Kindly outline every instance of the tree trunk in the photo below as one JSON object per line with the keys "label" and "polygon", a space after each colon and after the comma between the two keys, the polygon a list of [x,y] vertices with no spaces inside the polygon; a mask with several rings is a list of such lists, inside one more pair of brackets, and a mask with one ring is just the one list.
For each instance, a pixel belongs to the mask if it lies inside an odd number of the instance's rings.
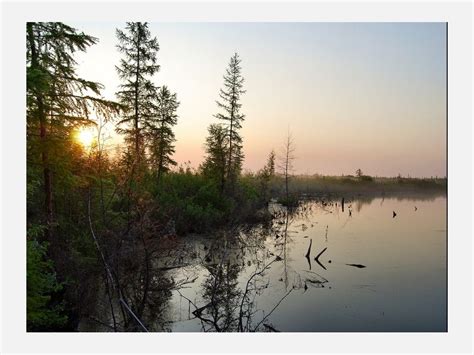
{"label": "tree trunk", "polygon": [[288,150],[289,148],[287,146],[287,155],[286,159],[285,174],[285,183],[286,199],[287,205],[289,202],[289,198],[288,181],[288,169],[289,161]]}
{"label": "tree trunk", "polygon": [[[47,119],[43,96],[40,92],[36,92],[35,97],[37,104],[37,116],[40,126],[40,145],[42,166],[43,172],[44,204],[46,220],[46,238],[50,239],[52,235],[52,226],[54,218],[53,209],[52,182],[52,176],[49,164],[49,159],[47,149]],[[32,23],[27,23],[27,27],[31,57],[31,67],[35,69],[39,69],[38,54],[35,42],[35,36]]]}
{"label": "tree trunk", "polygon": [[140,159],[140,153],[139,149],[140,145],[139,138],[139,114],[138,110],[139,92],[139,81],[140,59],[140,37],[137,40],[137,62],[136,73],[135,90],[134,111],[135,118],[134,116],[135,134],[135,160],[138,162]]}
{"label": "tree trunk", "polygon": [[230,127],[229,138],[229,147],[228,160],[227,177],[227,181],[230,181],[231,186],[233,184],[232,179],[232,146],[233,126],[233,113],[231,113]]}
{"label": "tree trunk", "polygon": [[46,130],[46,123],[44,117],[40,122],[40,136],[43,148],[42,151],[42,161],[43,169],[44,185],[45,203],[46,221],[47,227],[46,232],[49,239],[52,235],[52,226],[54,218],[53,211],[52,183],[52,176],[51,171],[49,165],[49,160],[46,148],[47,135]]}
{"label": "tree trunk", "polygon": [[164,160],[164,151],[163,132],[164,128],[162,123],[162,125],[160,128],[160,134],[159,149],[159,153],[158,170],[157,174],[158,184],[161,180],[161,178],[164,167],[163,168]]}

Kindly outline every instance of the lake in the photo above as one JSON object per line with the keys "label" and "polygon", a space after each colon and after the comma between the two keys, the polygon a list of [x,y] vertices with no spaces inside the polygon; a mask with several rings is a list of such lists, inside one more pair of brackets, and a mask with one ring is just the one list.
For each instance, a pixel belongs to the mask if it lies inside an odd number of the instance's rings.
{"label": "lake", "polygon": [[[446,197],[416,198],[360,198],[344,202],[344,212],[340,200],[306,200],[293,212],[287,213],[285,208],[275,203],[270,204],[269,209],[275,217],[265,226],[243,227],[206,236],[191,235],[177,239],[157,260],[163,277],[171,281],[169,292],[158,300],[149,300],[157,303],[143,320],[151,331],[194,332],[211,331],[348,332],[447,332],[446,227]],[[98,330],[97,325],[92,328],[83,325],[81,330]]]}

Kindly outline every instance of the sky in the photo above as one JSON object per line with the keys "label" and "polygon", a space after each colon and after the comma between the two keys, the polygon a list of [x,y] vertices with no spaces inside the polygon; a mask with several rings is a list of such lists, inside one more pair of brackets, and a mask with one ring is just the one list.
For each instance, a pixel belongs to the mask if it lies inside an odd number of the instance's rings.
{"label": "sky", "polygon": [[[213,116],[220,111],[215,102],[223,82],[222,77],[234,51],[240,54],[245,93],[242,98],[242,111],[246,116],[241,132],[244,142],[244,169],[255,171],[262,167],[271,148],[280,153],[289,129],[295,142],[295,174],[354,174],[359,167],[365,174],[376,176],[401,176],[424,177],[446,176],[446,27],[444,23],[215,23],[149,23],[149,29],[159,42],[158,63],[162,66],[152,81],[159,86],[166,85],[176,93],[179,101],[175,159],[179,164],[189,161],[196,168],[205,156],[204,145],[208,125],[219,121]],[[70,23],[76,28],[99,39],[99,43],[89,48],[86,53],[78,55],[78,73],[84,78],[105,84],[103,95],[113,100],[120,83],[115,68],[121,58],[116,48],[115,28],[125,28],[125,23]]]}

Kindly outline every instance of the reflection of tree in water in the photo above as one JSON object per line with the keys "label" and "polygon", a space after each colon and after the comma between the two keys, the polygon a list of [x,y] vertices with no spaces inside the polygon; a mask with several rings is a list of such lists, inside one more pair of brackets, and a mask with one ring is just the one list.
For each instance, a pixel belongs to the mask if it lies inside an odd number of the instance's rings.
{"label": "reflection of tree in water", "polygon": [[203,307],[194,311],[193,314],[203,322],[203,327],[205,331],[212,330],[220,332],[234,331],[236,326],[236,321],[235,316],[238,305],[238,299],[241,293],[237,286],[239,285],[237,280],[240,270],[240,266],[224,260],[222,263],[206,266],[209,274],[203,285],[203,298],[207,304]]}
{"label": "reflection of tree in water", "polygon": [[[334,213],[338,219],[338,210],[343,214],[348,215],[352,209],[356,211],[361,209],[363,205],[372,203],[374,198],[345,198],[347,211],[342,212],[341,200],[325,198],[302,201],[297,208],[288,210],[284,207],[276,204],[270,206],[270,211],[273,216],[271,226],[266,229],[252,227],[232,236],[216,238],[201,262],[208,274],[202,285],[199,302],[193,302],[182,295],[193,308],[192,316],[200,320],[203,331],[233,332],[278,331],[270,322],[270,315],[292,291],[298,289],[304,292],[311,288],[327,288],[328,279],[317,273],[318,267],[311,269],[311,259],[318,263],[318,257],[328,248],[318,249],[308,260],[309,269],[295,270],[289,258],[292,244],[298,232],[303,232],[318,221],[313,221],[315,215]],[[265,289],[283,289],[284,282],[286,292],[276,301],[272,308],[263,310],[258,304],[259,296],[264,296]],[[328,241],[328,226],[324,224],[323,229],[326,242]],[[265,274],[272,267],[279,267],[272,272],[272,278]],[[276,271],[281,287],[273,279]],[[310,249],[311,242],[307,238]]]}
{"label": "reflection of tree in water", "polygon": [[95,306],[90,313],[85,315],[87,319],[94,322],[98,331],[167,331],[167,305],[172,295],[171,291],[175,285],[174,280],[169,277],[163,269],[154,262],[160,256],[161,250],[154,249],[158,242],[145,240],[139,248],[134,241],[122,240],[122,245],[119,254],[110,259],[110,275],[104,275],[104,281],[99,283],[97,292],[99,296]]}
{"label": "reflection of tree in water", "polygon": [[[178,294],[189,302],[194,309],[191,313],[194,317],[200,320],[203,331],[230,332],[250,332],[274,329],[267,321],[277,306],[272,310],[267,311],[266,315],[261,315],[263,310],[257,307],[257,299],[269,285],[269,281],[266,277],[266,273],[274,263],[282,261],[281,255],[269,254],[264,242],[269,233],[268,229],[254,228],[243,233],[228,234],[222,238],[217,238],[208,249],[203,261],[203,265],[207,271],[208,275],[202,285],[201,301],[197,304],[185,296],[178,290]],[[248,275],[239,282],[243,272]],[[244,255],[247,262],[242,262]]]}
{"label": "reflection of tree in water", "polygon": [[[304,200],[295,208],[287,209],[280,205],[270,205],[270,211],[274,217],[268,226],[238,226],[235,230],[217,233],[209,237],[193,237],[193,243],[185,241],[165,247],[162,240],[155,240],[148,236],[140,242],[141,248],[137,248],[137,241],[122,241],[119,258],[109,257],[123,296],[130,308],[150,331],[168,331],[172,329],[173,315],[167,313],[173,292],[179,295],[182,287],[197,279],[198,271],[204,269],[207,275],[201,285],[197,286],[198,299],[191,300],[183,296],[189,303],[189,319],[199,319],[203,331],[231,332],[276,331],[268,319],[274,309],[263,309],[258,305],[259,297],[268,295],[268,288],[282,292],[280,302],[275,301],[275,309],[292,290],[299,289],[303,292],[310,288],[324,287],[328,280],[314,271],[318,271],[316,258],[327,248],[315,250],[313,245],[313,253],[304,270],[295,269],[295,265],[290,258],[293,242],[303,237],[306,229],[313,226],[315,216],[333,213],[336,217],[347,216],[347,221],[351,220],[350,211],[356,212],[374,201],[373,197],[345,197],[346,212],[342,212],[341,199],[326,197]],[[114,299],[116,329],[120,331],[139,331],[144,330],[135,319]],[[112,317],[105,301],[96,319],[106,327],[113,329]],[[328,225],[321,225],[323,234],[328,242]],[[268,274],[270,268],[274,268],[271,279]],[[311,240],[308,238],[308,250],[311,250]]]}
{"label": "reflection of tree in water", "polygon": [[[431,193],[406,194],[388,195],[382,193],[379,195],[363,195],[363,194],[340,196],[328,196],[310,200],[315,204],[317,208],[321,209],[326,212],[331,213],[337,211],[341,206],[341,200],[344,196],[346,207],[350,210],[355,209],[358,213],[362,210],[363,206],[371,205],[375,199],[381,199],[380,205],[382,205],[386,199],[388,200],[393,199],[397,201],[413,201],[411,202],[420,201],[433,202],[437,197],[444,196],[443,192]],[[328,209],[329,206],[332,209]]]}
{"label": "reflection of tree in water", "polygon": [[[317,273],[311,271],[311,262],[310,253],[313,240],[309,240],[309,249],[305,256],[308,262],[308,266],[309,270],[304,270],[298,271],[288,266],[288,252],[293,241],[293,233],[298,233],[298,230],[290,230],[289,227],[296,228],[300,228],[303,233],[309,226],[314,227],[311,218],[316,211],[322,211],[326,213],[331,213],[336,203],[326,201],[302,200],[296,208],[289,209],[279,206],[274,206],[273,214],[276,219],[275,223],[276,227],[276,236],[282,235],[281,241],[275,245],[279,248],[283,257],[283,271],[280,280],[284,282],[286,291],[289,289],[291,278],[291,289],[302,289],[307,290],[309,285],[313,287],[324,287],[324,283],[329,281]],[[295,221],[302,222],[295,226]],[[327,225],[326,227],[326,241],[327,239]]]}
{"label": "reflection of tree in water", "polygon": [[[168,277],[164,271],[157,267],[152,267],[151,262],[148,271],[143,264],[135,268],[131,268],[123,278],[125,285],[122,291],[123,295],[127,298],[130,308],[134,311],[138,318],[144,322],[149,331],[167,331],[166,325],[167,317],[166,311],[168,303],[172,295],[171,290],[174,286],[174,280]],[[141,328],[134,319],[130,317],[125,317],[125,330],[130,331],[141,331]],[[148,277],[145,273],[149,273]]]}
{"label": "reflection of tree in water", "polygon": [[[284,282],[285,286],[285,290],[288,290],[290,283],[290,274],[294,275],[294,279],[299,279],[296,271],[289,267],[289,257],[288,257],[293,236],[296,231],[289,230],[289,226],[292,226],[296,218],[300,221],[309,223],[309,217],[312,211],[312,205],[303,201],[295,208],[287,208],[280,206],[273,206],[273,214],[275,217],[275,227],[274,234],[276,238],[275,246],[281,256],[283,263],[283,270],[280,280]],[[303,231],[307,228],[304,223],[294,227],[302,227]],[[296,286],[293,281],[292,289]]]}

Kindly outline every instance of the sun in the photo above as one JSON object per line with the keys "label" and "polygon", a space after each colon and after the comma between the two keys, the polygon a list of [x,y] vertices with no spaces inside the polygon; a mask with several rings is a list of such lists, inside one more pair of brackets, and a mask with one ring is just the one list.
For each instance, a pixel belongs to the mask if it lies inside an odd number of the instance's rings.
{"label": "sun", "polygon": [[76,136],[77,141],[83,146],[87,148],[91,147],[95,141],[97,135],[95,131],[96,130],[91,127],[82,127],[78,129]]}

